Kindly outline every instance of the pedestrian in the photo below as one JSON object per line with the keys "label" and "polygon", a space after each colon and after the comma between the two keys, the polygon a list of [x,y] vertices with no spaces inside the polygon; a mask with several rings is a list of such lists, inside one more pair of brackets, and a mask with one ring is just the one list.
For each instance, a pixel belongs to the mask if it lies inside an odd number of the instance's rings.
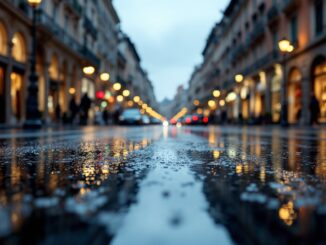
{"label": "pedestrian", "polygon": [[78,113],[79,109],[79,108],[76,102],[75,97],[72,97],[69,103],[70,119],[70,124],[73,124]]}
{"label": "pedestrian", "polygon": [[104,122],[104,125],[108,125],[109,114],[107,110],[108,109],[104,109],[102,113],[102,117]]}
{"label": "pedestrian", "polygon": [[119,120],[120,114],[121,114],[119,109],[116,109],[114,112],[113,118],[114,120],[114,124],[117,124],[115,125],[119,124]]}
{"label": "pedestrian", "polygon": [[87,125],[88,119],[89,109],[90,111],[92,101],[91,100],[88,96],[89,95],[85,94],[84,95],[81,100],[80,107],[80,124],[83,125]]}
{"label": "pedestrian", "polygon": [[317,124],[319,123],[320,109],[320,105],[318,100],[314,94],[311,96],[310,107],[311,119],[310,121],[311,125]]}
{"label": "pedestrian", "polygon": [[61,121],[61,108],[59,103],[58,103],[55,109],[56,120],[59,124]]}

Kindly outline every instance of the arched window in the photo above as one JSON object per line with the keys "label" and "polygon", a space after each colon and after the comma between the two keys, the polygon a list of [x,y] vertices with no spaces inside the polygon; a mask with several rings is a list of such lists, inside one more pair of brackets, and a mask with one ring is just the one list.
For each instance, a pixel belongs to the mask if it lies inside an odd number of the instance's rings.
{"label": "arched window", "polygon": [[51,59],[49,70],[49,74],[51,79],[57,81],[59,78],[59,65],[57,55],[54,54]]}
{"label": "arched window", "polygon": [[290,73],[289,76],[287,87],[288,99],[288,119],[289,123],[295,123],[299,122],[301,118],[302,100],[301,101],[302,95],[302,87],[301,85],[302,81],[302,76],[301,71],[297,68],[293,68]]}
{"label": "arched window", "polygon": [[26,62],[27,58],[26,42],[22,34],[21,33],[17,33],[13,36],[12,40],[13,46],[12,53],[12,57],[17,61],[22,63]]}
{"label": "arched window", "polygon": [[6,55],[7,53],[7,33],[5,28],[3,24],[0,21],[0,55]]}

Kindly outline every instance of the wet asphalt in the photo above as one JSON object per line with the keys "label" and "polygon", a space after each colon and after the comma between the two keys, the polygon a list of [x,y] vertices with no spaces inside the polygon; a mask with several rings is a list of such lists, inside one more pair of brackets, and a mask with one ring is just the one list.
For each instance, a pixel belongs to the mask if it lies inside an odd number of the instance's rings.
{"label": "wet asphalt", "polygon": [[141,244],[284,244],[326,244],[326,128],[296,128],[284,129],[277,127],[175,127],[150,126],[146,127],[90,127],[78,129],[45,130],[36,132],[16,131],[0,131],[0,244]]}

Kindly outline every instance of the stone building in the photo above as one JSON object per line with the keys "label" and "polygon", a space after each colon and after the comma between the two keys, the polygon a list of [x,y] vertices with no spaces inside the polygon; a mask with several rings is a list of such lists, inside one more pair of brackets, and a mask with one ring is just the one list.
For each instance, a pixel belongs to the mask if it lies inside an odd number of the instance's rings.
{"label": "stone building", "polygon": [[[203,54],[204,60],[200,67],[194,73],[190,82],[189,102],[199,99],[203,107],[207,106],[207,100],[212,99],[216,100],[216,108],[210,108],[217,111],[226,111],[229,121],[237,121],[240,117],[250,122],[266,122],[279,123],[281,118],[281,108],[286,113],[288,122],[292,124],[308,124],[311,116],[310,103],[312,95],[316,95],[320,108],[320,122],[326,122],[326,1],[320,0],[232,0],[225,10],[222,19],[214,27],[209,37]],[[284,39],[288,40],[292,48],[286,53],[281,53],[279,49],[279,41]],[[218,91],[217,98],[213,96],[213,90]],[[192,106],[193,110],[199,106]]]}
{"label": "stone building", "polygon": [[143,102],[147,104],[153,108],[157,108],[157,103],[155,98],[154,91],[152,83],[149,78],[147,72],[142,68],[141,64],[141,60],[137,50],[134,44],[129,37],[125,34],[121,34],[119,45],[119,55],[118,81],[127,89],[131,91],[130,97],[139,96]]}
{"label": "stone building", "polygon": [[[65,1],[47,0],[42,2],[37,12],[37,71],[39,78],[39,109],[42,114],[42,119],[49,123],[56,120],[56,108],[60,107],[62,113],[67,113],[69,101],[74,98],[79,102],[82,94],[87,93],[91,99],[95,99],[95,93],[100,73],[107,72],[115,76],[118,39],[117,25],[119,20],[113,8],[111,0],[92,1],[88,0],[69,0]],[[32,9],[28,6],[27,1],[17,0],[1,0],[0,5],[0,124],[18,125],[24,121],[26,108],[25,104],[27,93],[29,70],[29,59],[31,52],[31,25]],[[87,75],[83,73],[83,68],[87,66],[95,67],[95,73]]]}

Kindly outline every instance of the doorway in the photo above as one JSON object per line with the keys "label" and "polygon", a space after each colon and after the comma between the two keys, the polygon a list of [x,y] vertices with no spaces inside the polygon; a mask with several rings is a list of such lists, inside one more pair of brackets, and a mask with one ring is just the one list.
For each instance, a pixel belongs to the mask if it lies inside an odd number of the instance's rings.
{"label": "doorway", "polygon": [[5,83],[4,68],[0,66],[0,123],[5,123],[6,104],[5,101]]}

